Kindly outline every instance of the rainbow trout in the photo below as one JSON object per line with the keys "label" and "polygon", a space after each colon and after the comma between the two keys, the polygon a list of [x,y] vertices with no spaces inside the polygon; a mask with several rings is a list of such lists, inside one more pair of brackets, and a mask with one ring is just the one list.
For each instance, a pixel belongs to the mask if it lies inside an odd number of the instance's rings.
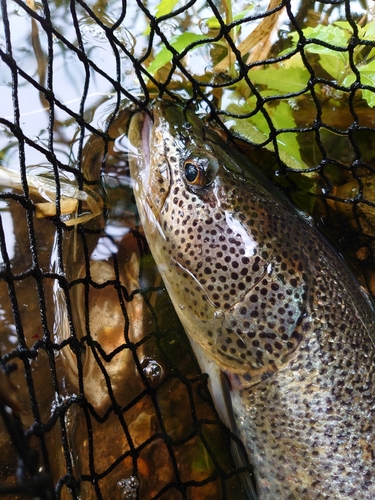
{"label": "rainbow trout", "polygon": [[[226,143],[194,114],[171,102],[157,101],[149,114],[139,113],[132,118],[128,137],[134,149],[130,157],[135,197],[149,245],[174,305],[204,370],[210,374],[214,400],[225,420],[229,422],[231,418],[223,402],[229,398],[237,431],[244,444],[253,467],[259,499],[375,499],[375,452],[374,319],[374,309],[367,297],[342,260],[328,243],[240,153]],[[228,384],[220,383],[221,373],[226,377]]]}

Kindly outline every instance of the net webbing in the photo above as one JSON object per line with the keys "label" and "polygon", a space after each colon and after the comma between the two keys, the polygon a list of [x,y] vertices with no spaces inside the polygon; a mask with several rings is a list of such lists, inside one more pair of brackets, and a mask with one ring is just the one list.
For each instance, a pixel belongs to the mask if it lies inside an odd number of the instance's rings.
{"label": "net webbing", "polygon": [[[1,307],[0,408],[2,416],[0,440],[0,494],[7,498],[233,499],[242,497],[241,472],[250,470],[248,464],[238,469],[231,454],[231,443],[240,441],[220,422],[207,387],[207,376],[201,373],[151,258],[137,216],[124,149],[129,118],[134,110],[147,108],[155,96],[175,99],[196,107],[229,142],[235,142],[305,212],[313,215],[350,261],[358,276],[373,294],[375,288],[374,277],[373,111],[374,103],[372,13],[370,2],[331,1],[235,3],[192,0],[188,2],[86,2],[1,0],[0,44],[0,166],[6,168],[0,190]],[[9,170],[19,175],[10,181]]]}

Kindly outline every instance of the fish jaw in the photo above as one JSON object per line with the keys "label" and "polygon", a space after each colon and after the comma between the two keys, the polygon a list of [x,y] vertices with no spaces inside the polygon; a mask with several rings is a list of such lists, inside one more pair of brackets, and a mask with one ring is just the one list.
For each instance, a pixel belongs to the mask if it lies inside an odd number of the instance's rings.
{"label": "fish jaw", "polygon": [[[159,127],[155,126],[150,116],[144,112],[139,112],[132,117],[132,125],[129,131],[129,142],[134,145],[134,149],[131,153],[131,158],[130,165],[133,182],[133,188],[137,199],[142,200],[138,205],[144,215],[142,219],[148,226],[148,231],[162,231],[158,224],[159,216],[166,198],[169,193],[170,182],[168,165],[165,159],[162,132]],[[154,145],[151,152],[150,145],[151,140]],[[153,168],[153,163],[157,163],[158,168]]]}

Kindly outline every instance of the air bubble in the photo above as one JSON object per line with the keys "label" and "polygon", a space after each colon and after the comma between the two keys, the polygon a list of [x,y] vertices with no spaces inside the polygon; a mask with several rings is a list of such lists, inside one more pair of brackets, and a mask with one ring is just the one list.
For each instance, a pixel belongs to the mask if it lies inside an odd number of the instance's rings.
{"label": "air bubble", "polygon": [[107,41],[107,37],[105,32],[104,29],[99,26],[95,25],[88,24],[84,24],[81,29],[81,33],[83,34],[86,39],[88,39],[88,37],[92,37],[94,39],[99,42],[103,42]]}
{"label": "air bubble", "polygon": [[136,500],[137,498],[137,491],[139,487],[140,483],[137,477],[135,476],[129,476],[131,477],[118,481],[117,485],[120,490],[120,496],[121,500]]}

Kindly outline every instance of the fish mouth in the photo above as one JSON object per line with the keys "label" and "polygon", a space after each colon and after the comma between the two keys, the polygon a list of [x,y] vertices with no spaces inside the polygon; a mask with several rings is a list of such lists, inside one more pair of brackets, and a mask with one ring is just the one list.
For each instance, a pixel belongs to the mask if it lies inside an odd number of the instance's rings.
{"label": "fish mouth", "polygon": [[152,117],[148,111],[138,111],[133,116],[131,120],[128,132],[127,152],[128,156],[130,171],[133,183],[133,188],[137,191],[145,188],[149,183],[151,172],[151,149],[153,121]]}

